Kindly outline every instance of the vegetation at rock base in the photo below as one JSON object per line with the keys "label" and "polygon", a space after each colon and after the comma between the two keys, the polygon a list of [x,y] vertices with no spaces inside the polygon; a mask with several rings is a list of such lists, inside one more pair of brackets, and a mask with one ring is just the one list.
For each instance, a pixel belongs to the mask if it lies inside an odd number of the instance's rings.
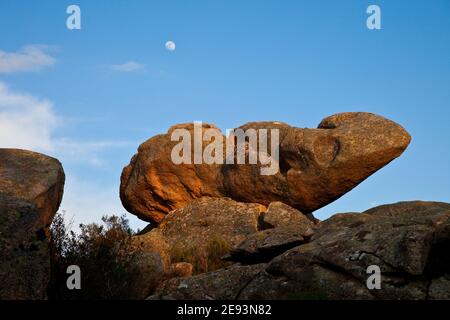
{"label": "vegetation at rock base", "polygon": [[[130,289],[128,286],[133,283],[139,257],[139,252],[132,249],[131,238],[134,233],[129,226],[128,220],[123,216],[104,216],[101,224],[93,223],[80,226],[79,234],[69,230],[64,221],[64,214],[57,213],[50,228],[52,240],[52,278],[48,293],[50,299],[62,299],[66,300],[77,299],[126,299]],[[81,270],[81,290],[69,290],[65,284],[68,276],[66,272],[68,265],[78,265]]]}
{"label": "vegetation at rock base", "polygon": [[[48,292],[49,299],[58,300],[92,300],[125,299],[136,298],[131,295],[136,284],[141,281],[139,265],[144,253],[132,243],[132,238],[136,233],[131,229],[125,216],[104,216],[101,223],[81,224],[78,234],[71,230],[71,224],[66,223],[64,213],[57,213],[50,228],[51,242],[51,280]],[[212,235],[206,242],[204,247],[191,247],[173,246],[170,251],[172,263],[181,262],[187,262],[193,264],[194,274],[217,270],[230,264],[230,262],[222,261],[221,257],[229,252],[231,245],[219,235]],[[68,276],[66,268],[71,265],[76,265],[80,267],[81,273],[81,290],[68,290],[66,283]]]}
{"label": "vegetation at rock base", "polygon": [[170,253],[172,263],[181,262],[187,262],[193,264],[193,274],[198,274],[219,269],[230,265],[230,263],[221,259],[225,254],[229,253],[231,246],[227,241],[218,235],[213,235],[208,240],[205,247],[187,247],[175,245],[171,248]]}

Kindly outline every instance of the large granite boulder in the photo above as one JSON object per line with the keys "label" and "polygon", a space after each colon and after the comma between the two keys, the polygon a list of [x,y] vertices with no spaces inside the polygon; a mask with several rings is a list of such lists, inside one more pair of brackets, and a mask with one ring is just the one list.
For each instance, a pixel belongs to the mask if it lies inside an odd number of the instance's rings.
{"label": "large granite boulder", "polygon": [[[237,265],[210,273],[203,274],[187,279],[174,279],[161,285],[152,297],[157,300],[174,297],[186,299],[216,297],[224,299],[422,299],[450,299],[450,257],[448,253],[450,249],[450,204],[446,203],[413,201],[381,206],[359,213],[338,214],[319,224],[310,240],[281,254],[266,264]],[[370,266],[377,266],[381,272],[380,288],[369,289],[367,282],[373,271],[368,272]],[[244,276],[246,281],[240,281]]]}
{"label": "large granite boulder", "polygon": [[[224,138],[218,129],[208,124],[203,124],[200,130],[200,134],[196,133],[194,124],[177,125],[169,129],[168,133],[151,138],[140,146],[137,153],[122,172],[120,193],[122,202],[126,209],[140,218],[157,224],[161,222],[166,214],[175,209],[181,208],[194,199],[204,196],[217,197],[229,197],[239,202],[258,203],[268,206],[271,202],[281,201],[307,214],[335,200],[356,186],[369,176],[400,155],[410,143],[410,136],[402,127],[394,122],[377,115],[369,113],[356,112],[336,114],[323,120],[317,129],[296,128],[279,122],[253,122],[240,127],[243,131],[265,129],[269,130],[267,145],[269,149],[272,145],[271,129],[277,129],[279,133],[279,143],[274,150],[279,152],[279,161],[275,162],[278,170],[270,175],[261,175],[261,169],[265,164],[260,161],[254,164],[238,164],[237,151],[231,153],[232,164],[217,164],[197,163],[187,164],[183,163],[177,164],[172,161],[172,152],[179,143],[178,138],[172,141],[172,135],[176,129],[185,129],[190,132],[191,145],[194,145],[194,137],[207,135],[208,139],[204,138],[200,152],[209,151],[211,136],[216,135],[215,139]],[[244,141],[247,159],[253,148],[251,142]],[[194,147],[188,155],[191,159],[195,158]],[[268,154],[275,160],[275,155]]]}
{"label": "large granite boulder", "polygon": [[279,129],[279,173],[272,175],[260,175],[260,165],[243,164],[227,165],[223,166],[225,194],[238,201],[259,203],[267,205],[269,202],[280,201],[307,214],[312,212],[332,202],[352,189],[372,174],[402,154],[410,142],[410,137],[406,130],[396,123],[380,116],[369,113],[354,112],[337,114],[323,119],[317,129],[297,128],[277,123],[250,123],[240,127],[244,130],[265,128],[270,129],[274,128]]}
{"label": "large granite boulder", "polygon": [[[136,215],[141,219],[158,224],[163,220],[164,216],[172,210],[184,207],[190,201],[203,196],[220,197],[223,193],[221,189],[222,183],[221,166],[214,164],[174,164],[171,159],[171,154],[178,141],[171,141],[171,135],[177,129],[187,129],[191,134],[193,146],[194,144],[194,124],[180,124],[170,128],[166,134],[158,135],[150,139],[139,146],[138,152],[131,160],[130,164],[124,168],[121,176],[120,195],[124,207],[130,212]],[[220,132],[216,127],[203,123],[203,129],[207,130],[211,129]],[[192,149],[192,158],[194,158],[194,150]]]}
{"label": "large granite boulder", "polygon": [[46,299],[46,291],[50,275],[50,256],[49,249],[48,228],[57,210],[62,199],[64,182],[65,178],[63,168],[58,160],[41,154],[28,151],[12,149],[0,149],[0,299]]}

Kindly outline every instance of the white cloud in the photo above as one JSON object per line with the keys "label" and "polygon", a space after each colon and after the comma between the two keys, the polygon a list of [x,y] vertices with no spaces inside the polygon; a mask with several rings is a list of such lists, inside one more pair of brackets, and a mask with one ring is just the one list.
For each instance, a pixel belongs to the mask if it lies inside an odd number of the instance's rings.
{"label": "white cloud", "polygon": [[21,50],[17,52],[7,52],[0,50],[0,73],[10,73],[32,71],[37,71],[45,67],[53,65],[55,63],[55,59],[47,53],[49,47],[43,46],[30,45],[25,47]]}
{"label": "white cloud", "polygon": [[127,72],[132,72],[141,70],[145,67],[143,65],[133,61],[130,61],[123,64],[116,65],[112,65],[111,68],[116,71]]}
{"label": "white cloud", "polygon": [[130,142],[122,141],[76,141],[66,138],[56,138],[54,135],[55,129],[63,125],[64,119],[55,115],[53,103],[47,100],[37,98],[30,95],[12,90],[0,81],[0,147],[5,148],[18,148],[53,154],[54,155],[98,165],[102,163],[97,154],[98,151],[110,148],[124,147],[130,145]]}
{"label": "white cloud", "polygon": [[10,147],[36,150],[40,150],[46,152],[52,151],[53,146],[51,137],[52,131],[57,127],[58,119],[53,112],[53,107],[52,103],[46,100],[39,99],[29,95],[12,91],[4,84],[0,82],[0,147]]}
{"label": "white cloud", "polygon": [[[59,159],[64,164],[79,163],[96,167],[103,165],[102,152],[114,148],[120,148],[130,146],[131,142],[121,141],[77,141],[67,138],[56,138],[54,134],[57,128],[63,124],[64,119],[56,115],[54,106],[52,102],[23,93],[12,90],[0,81],[0,148],[19,148],[46,153]],[[120,202],[118,188],[102,182],[88,181],[77,179],[77,172],[71,169],[72,165],[65,166],[66,182],[61,210],[66,210],[69,218],[74,215],[75,224],[94,222],[99,222],[102,215],[109,214],[119,215],[125,212]],[[130,215],[129,215],[133,228],[146,226]]]}

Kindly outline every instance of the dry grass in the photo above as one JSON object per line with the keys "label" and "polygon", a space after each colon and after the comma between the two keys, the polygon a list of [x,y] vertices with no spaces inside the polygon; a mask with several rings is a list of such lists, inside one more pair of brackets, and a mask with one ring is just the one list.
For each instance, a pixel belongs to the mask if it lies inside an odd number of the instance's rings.
{"label": "dry grass", "polygon": [[228,266],[231,263],[221,260],[221,258],[230,251],[231,247],[230,243],[218,235],[212,235],[204,246],[193,246],[187,247],[180,245],[176,245],[171,248],[170,254],[172,263],[181,262],[187,262],[193,264],[193,273],[196,274],[212,271]]}

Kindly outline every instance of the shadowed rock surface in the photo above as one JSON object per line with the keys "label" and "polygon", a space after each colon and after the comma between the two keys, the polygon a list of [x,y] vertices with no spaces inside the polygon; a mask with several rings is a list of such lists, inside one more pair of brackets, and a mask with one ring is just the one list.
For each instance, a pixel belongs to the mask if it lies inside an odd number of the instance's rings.
{"label": "shadowed rock surface", "polygon": [[[188,279],[173,279],[161,285],[152,297],[154,299],[178,298],[187,299],[206,299],[218,296],[224,299],[450,299],[450,259],[448,253],[450,249],[450,203],[412,201],[380,206],[361,213],[338,214],[320,224],[309,242],[302,244],[279,255],[268,263],[243,266],[237,265],[211,273],[201,274]],[[367,268],[372,265],[377,265],[381,271],[381,289],[368,290],[366,283],[368,277]]]}
{"label": "shadowed rock surface", "polygon": [[[228,198],[216,198],[204,197],[192,201],[186,207],[170,212],[158,227],[150,228],[133,237],[133,243],[136,249],[143,253],[161,258],[152,260],[155,264],[153,274],[147,276],[148,280],[137,286],[146,288],[147,292],[166,279],[177,277],[185,277],[218,269],[231,264],[230,260],[245,261],[245,257],[250,257],[249,262],[266,261],[284,251],[302,242],[312,236],[315,224],[299,211],[281,203],[273,203],[267,208],[259,204],[240,203]],[[223,258],[228,255],[228,260]],[[163,268],[158,267],[163,263]]]}
{"label": "shadowed rock surface", "polygon": [[252,263],[267,262],[276,256],[291,248],[295,247],[303,243],[307,242],[309,238],[313,233],[312,229],[310,229],[305,233],[300,230],[296,227],[284,226],[255,233],[247,237],[248,238],[231,250],[229,255],[225,256],[224,259],[231,261],[246,263]]}
{"label": "shadowed rock surface", "polygon": [[65,176],[60,161],[44,155],[28,151],[13,149],[0,149],[0,299],[46,299],[46,291],[50,274],[50,258],[48,238],[48,228],[57,210],[62,199]]}
{"label": "shadowed rock surface", "polygon": [[[128,166],[123,169],[121,180],[121,200],[126,209],[140,218],[157,224],[161,222],[166,214],[174,209],[181,208],[194,199],[204,196],[217,197],[229,197],[239,202],[258,203],[268,206],[271,202],[280,201],[308,214],[335,200],[353,188],[369,176],[400,155],[410,143],[410,136],[401,126],[380,116],[369,113],[356,112],[339,114],[323,119],[317,129],[296,128],[279,122],[252,122],[239,128],[246,129],[279,129],[279,172],[269,176],[260,175],[261,164],[174,164],[171,160],[171,151],[178,142],[171,142],[171,133],[178,128],[185,128],[193,132],[193,124],[178,125],[170,128],[167,134],[155,136],[142,144]],[[204,124],[204,129],[219,130],[213,126]],[[203,142],[203,150],[210,143]]]}
{"label": "shadowed rock surface", "polygon": [[298,227],[301,232],[307,232],[307,230],[314,226],[313,221],[317,221],[316,220],[305,215],[301,212],[281,202],[273,202],[269,204],[266,212],[264,214],[264,224],[265,228],[275,228],[285,226],[294,226]]}
{"label": "shadowed rock surface", "polygon": [[[165,263],[167,272],[171,273],[170,263],[180,262],[192,262],[185,259],[192,259],[205,266],[196,266],[213,271],[214,266],[207,264],[210,259],[220,261],[221,256],[228,253],[231,248],[240,243],[250,235],[259,231],[262,215],[267,210],[264,206],[257,204],[241,203],[225,198],[211,198],[205,197],[190,202],[186,207],[170,212],[159,226],[146,233],[133,237],[133,242],[140,247],[142,252],[155,252],[159,254]],[[211,254],[220,255],[211,259]]]}
{"label": "shadowed rock surface", "polygon": [[263,214],[262,225],[266,228],[270,228],[250,235],[242,242],[233,248],[228,255],[223,258],[229,261],[235,261],[245,263],[252,263],[267,262],[276,256],[291,248],[295,247],[308,241],[313,235],[317,225],[299,211],[280,202],[274,202],[269,205],[267,211]]}
{"label": "shadowed rock surface", "polygon": [[164,300],[181,300],[185,299],[194,300],[228,300],[237,298],[243,288],[262,271],[265,265],[261,264],[246,266],[242,266],[237,264],[215,272],[206,273],[188,278],[174,278],[167,281],[162,284],[154,295],[148,298],[151,300],[163,299]]}
{"label": "shadowed rock surface", "polygon": [[247,236],[260,230],[260,221],[262,213],[267,209],[259,204],[245,203],[240,203],[227,198],[202,198],[193,201],[183,208],[172,211],[158,228],[164,236],[170,247],[189,248],[194,248],[199,249],[208,243],[208,239],[215,237],[219,237],[231,244],[236,244],[244,240]]}

